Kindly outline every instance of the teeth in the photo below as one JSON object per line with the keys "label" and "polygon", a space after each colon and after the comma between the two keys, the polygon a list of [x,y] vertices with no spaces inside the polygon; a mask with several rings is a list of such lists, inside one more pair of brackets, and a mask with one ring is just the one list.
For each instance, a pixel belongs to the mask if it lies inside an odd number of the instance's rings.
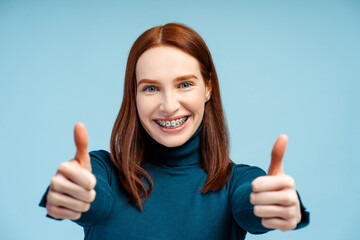
{"label": "teeth", "polygon": [[179,127],[185,123],[188,117],[183,117],[185,118],[182,118],[174,120],[169,121],[155,120],[159,125],[166,128],[171,129]]}

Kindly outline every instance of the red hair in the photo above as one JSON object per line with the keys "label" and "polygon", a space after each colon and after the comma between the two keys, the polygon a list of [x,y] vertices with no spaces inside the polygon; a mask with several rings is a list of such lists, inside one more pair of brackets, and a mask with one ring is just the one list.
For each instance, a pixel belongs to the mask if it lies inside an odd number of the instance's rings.
{"label": "red hair", "polygon": [[[192,29],[184,25],[176,23],[169,23],[169,24],[154,27],[146,31],[136,40],[131,49],[128,58],[125,77],[123,100],[121,107],[113,128],[110,143],[112,160],[118,170],[118,176],[128,196],[131,203],[138,206],[142,211],[144,202],[151,193],[153,188],[153,184],[150,176],[142,167],[145,154],[145,145],[144,141],[146,133],[141,124],[137,113],[136,102],[136,96],[137,88],[135,71],[137,62],[142,53],[150,48],[162,45],[175,47],[193,56],[198,60],[202,76],[206,84],[211,85],[211,98],[205,105],[205,110],[202,124],[201,139],[200,143],[202,158],[201,166],[207,174],[207,178],[205,183],[201,190],[203,194],[221,189],[226,183],[230,177],[233,163],[229,158],[229,139],[228,132],[223,113],[217,75],[215,69],[210,52],[207,47],[203,39]],[[145,180],[148,185],[147,189],[144,182]]]}

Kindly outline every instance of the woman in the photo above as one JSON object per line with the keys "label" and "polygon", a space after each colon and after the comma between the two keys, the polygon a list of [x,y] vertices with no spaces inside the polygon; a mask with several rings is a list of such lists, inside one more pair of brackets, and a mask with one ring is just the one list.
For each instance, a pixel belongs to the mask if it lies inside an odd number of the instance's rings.
{"label": "woman", "polygon": [[135,42],[129,54],[126,71],[123,101],[112,132],[111,141],[111,154],[102,150],[88,153],[87,148],[88,141],[85,126],[79,122],[75,127],[75,140],[77,151],[75,158],[67,162],[61,164],[40,204],[47,208],[48,215],[57,219],[70,219],[84,227],[85,239],[244,239],[247,232],[257,234],[264,233],[272,229],[289,230],[306,226],[309,221],[309,215],[301,204],[296,192],[293,179],[282,172],[281,159],[284,153],[287,139],[284,135],[280,137],[274,147],[269,173],[275,176],[266,176],[265,172],[259,168],[241,164],[235,165],[229,158],[229,144],[227,128],[224,119],[217,76],[210,52],[201,37],[189,27],[179,24],[171,23],[146,30]]}

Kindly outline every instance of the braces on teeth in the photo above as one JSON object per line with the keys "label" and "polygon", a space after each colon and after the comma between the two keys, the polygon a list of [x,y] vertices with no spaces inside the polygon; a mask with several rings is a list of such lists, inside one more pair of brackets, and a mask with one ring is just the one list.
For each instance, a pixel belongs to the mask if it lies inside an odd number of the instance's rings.
{"label": "braces on teeth", "polygon": [[176,128],[184,124],[186,121],[188,117],[183,117],[185,118],[176,119],[178,120],[167,121],[155,120],[157,123],[163,127],[171,129]]}

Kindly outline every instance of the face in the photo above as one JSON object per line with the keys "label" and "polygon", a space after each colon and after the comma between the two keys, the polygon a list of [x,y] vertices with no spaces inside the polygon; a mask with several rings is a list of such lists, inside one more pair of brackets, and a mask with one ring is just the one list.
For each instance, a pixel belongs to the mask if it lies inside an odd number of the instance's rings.
{"label": "face", "polygon": [[206,86],[200,71],[199,63],[196,58],[174,47],[164,46],[151,48],[143,53],[138,60],[136,67],[136,77],[137,85],[136,102],[138,114],[142,125],[147,132],[154,140],[163,145],[169,147],[175,147],[184,144],[196,131],[199,127],[203,119],[205,103],[210,96],[210,86]]}

